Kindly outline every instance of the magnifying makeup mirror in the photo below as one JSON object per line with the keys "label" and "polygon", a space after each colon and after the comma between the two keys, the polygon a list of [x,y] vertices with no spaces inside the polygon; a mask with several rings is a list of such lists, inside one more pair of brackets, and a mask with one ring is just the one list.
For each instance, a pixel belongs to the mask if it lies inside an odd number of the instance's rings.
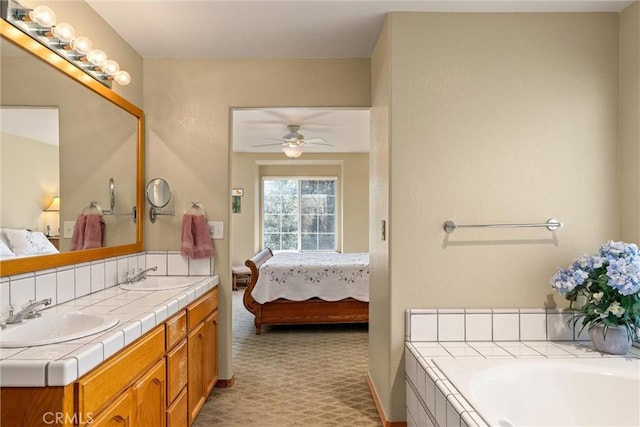
{"label": "magnifying makeup mirror", "polygon": [[175,212],[163,212],[159,210],[167,205],[171,198],[171,192],[169,184],[163,178],[154,178],[147,183],[146,192],[147,199],[151,205],[149,216],[152,223],[155,223],[158,215],[175,215]]}

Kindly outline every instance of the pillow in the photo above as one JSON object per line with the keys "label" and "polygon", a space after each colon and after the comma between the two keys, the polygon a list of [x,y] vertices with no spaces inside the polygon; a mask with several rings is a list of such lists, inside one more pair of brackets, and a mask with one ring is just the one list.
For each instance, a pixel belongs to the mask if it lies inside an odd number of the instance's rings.
{"label": "pillow", "polygon": [[15,255],[8,246],[3,240],[0,240],[0,256],[15,256]]}
{"label": "pillow", "polygon": [[10,245],[5,233],[5,229],[4,228],[0,228],[0,241],[1,241],[8,247],[10,247]]}
{"label": "pillow", "polygon": [[58,251],[42,232],[32,232],[27,230],[5,229],[4,231],[6,236],[15,255],[26,255],[43,254],[58,253]]}

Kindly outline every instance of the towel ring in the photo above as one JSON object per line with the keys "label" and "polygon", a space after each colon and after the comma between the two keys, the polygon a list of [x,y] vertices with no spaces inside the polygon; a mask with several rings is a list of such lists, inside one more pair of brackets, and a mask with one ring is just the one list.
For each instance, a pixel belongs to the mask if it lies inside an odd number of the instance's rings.
{"label": "towel ring", "polygon": [[202,205],[199,201],[192,201],[186,213],[189,214],[201,214],[206,215],[206,211]]}
{"label": "towel ring", "polygon": [[98,205],[97,201],[91,201],[88,206],[85,206],[80,213],[84,215],[88,213],[86,212],[91,209],[95,209],[99,215],[103,216],[103,209]]}

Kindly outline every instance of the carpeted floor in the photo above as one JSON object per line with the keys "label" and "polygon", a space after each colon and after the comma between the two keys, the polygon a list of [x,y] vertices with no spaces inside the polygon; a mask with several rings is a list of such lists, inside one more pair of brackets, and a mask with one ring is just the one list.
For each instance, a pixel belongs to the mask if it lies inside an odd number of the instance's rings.
{"label": "carpeted floor", "polygon": [[235,376],[234,387],[223,389],[214,389],[194,423],[193,427],[252,427],[381,426],[366,380],[368,359],[368,333],[365,325],[296,326],[286,327],[263,327],[262,335],[255,335],[252,316],[242,305],[242,289],[233,293],[233,356]]}

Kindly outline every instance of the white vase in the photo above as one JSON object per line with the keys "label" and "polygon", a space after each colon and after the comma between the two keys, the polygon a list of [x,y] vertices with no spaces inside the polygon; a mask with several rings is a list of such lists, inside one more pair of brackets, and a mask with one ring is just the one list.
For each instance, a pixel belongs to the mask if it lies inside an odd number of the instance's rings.
{"label": "white vase", "polygon": [[632,345],[632,341],[627,332],[625,327],[620,325],[613,327],[607,327],[606,336],[604,334],[604,325],[598,325],[589,329],[589,334],[592,342],[596,350],[606,353],[618,355],[623,355],[627,353]]}

